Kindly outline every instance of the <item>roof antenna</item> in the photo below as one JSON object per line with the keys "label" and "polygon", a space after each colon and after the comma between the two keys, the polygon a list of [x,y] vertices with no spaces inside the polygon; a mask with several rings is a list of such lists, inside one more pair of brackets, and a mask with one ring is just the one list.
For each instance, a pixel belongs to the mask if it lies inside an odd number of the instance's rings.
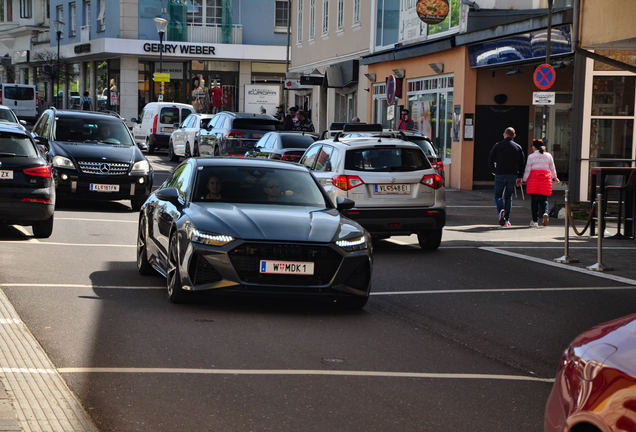
{"label": "roof antenna", "polygon": [[341,142],[339,141],[339,137],[341,133],[342,132],[337,132],[333,140],[333,142]]}

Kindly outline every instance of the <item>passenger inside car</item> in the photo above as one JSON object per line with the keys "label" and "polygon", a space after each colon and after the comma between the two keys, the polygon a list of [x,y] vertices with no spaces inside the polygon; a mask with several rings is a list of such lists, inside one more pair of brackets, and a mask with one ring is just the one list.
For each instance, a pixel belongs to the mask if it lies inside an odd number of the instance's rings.
{"label": "passenger inside car", "polygon": [[268,201],[276,201],[280,200],[284,197],[281,192],[281,184],[278,178],[274,177],[275,176],[270,176],[267,180],[264,190]]}
{"label": "passenger inside car", "polygon": [[222,189],[222,182],[221,177],[213,173],[210,177],[209,175],[206,185],[208,191],[207,195],[205,195],[204,199],[217,200],[222,199],[221,191]]}

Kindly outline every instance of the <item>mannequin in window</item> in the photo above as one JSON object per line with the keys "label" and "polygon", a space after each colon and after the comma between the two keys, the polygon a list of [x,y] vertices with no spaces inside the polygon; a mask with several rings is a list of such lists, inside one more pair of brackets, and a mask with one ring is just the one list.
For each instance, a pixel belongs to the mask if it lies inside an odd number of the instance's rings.
{"label": "mannequin in window", "polygon": [[209,105],[209,98],[207,90],[204,86],[205,82],[202,78],[200,81],[197,77],[193,81],[193,88],[191,96],[191,100],[193,107],[197,113],[206,112]]}
{"label": "mannequin in window", "polygon": [[215,79],[214,83],[214,87],[211,88],[210,94],[212,101],[212,105],[213,109],[212,113],[216,114],[222,109],[223,103],[223,94],[222,90],[219,86],[217,81]]}

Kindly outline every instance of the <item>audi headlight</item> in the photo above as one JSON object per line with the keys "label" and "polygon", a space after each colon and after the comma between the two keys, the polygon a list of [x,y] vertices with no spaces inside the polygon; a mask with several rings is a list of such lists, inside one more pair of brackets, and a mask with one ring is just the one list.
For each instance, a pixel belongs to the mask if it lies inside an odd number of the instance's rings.
{"label": "audi headlight", "polygon": [[134,164],[131,170],[131,174],[148,174],[149,170],[150,170],[150,166],[147,160],[141,160],[143,161],[139,161]]}
{"label": "audi headlight", "polygon": [[188,234],[190,241],[197,243],[214,246],[223,246],[235,240],[235,238],[231,236],[207,232],[191,227],[188,230]]}
{"label": "audi headlight", "polygon": [[349,239],[341,240],[336,241],[336,245],[346,251],[356,251],[366,249],[368,248],[368,244],[367,239],[365,235],[361,235],[361,236]]}
{"label": "audi headlight", "polygon": [[61,156],[54,156],[52,162],[53,166],[55,167],[69,169],[75,169],[74,163],[68,158]]}

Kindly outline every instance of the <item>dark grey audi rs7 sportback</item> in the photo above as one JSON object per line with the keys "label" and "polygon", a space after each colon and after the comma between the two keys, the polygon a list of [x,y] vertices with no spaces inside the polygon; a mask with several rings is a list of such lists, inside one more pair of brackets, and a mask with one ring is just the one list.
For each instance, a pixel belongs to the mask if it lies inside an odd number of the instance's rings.
{"label": "dark grey audi rs7 sportback", "polygon": [[170,301],[178,303],[185,301],[190,291],[214,290],[220,293],[231,293],[328,298],[355,308],[362,308],[368,301],[373,264],[373,255],[370,234],[357,223],[341,215],[339,211],[353,208],[355,203],[348,198],[338,197],[337,206],[333,203],[311,173],[305,167],[286,162],[253,159],[218,158],[190,158],[177,167],[159,189],[153,192],[141,208],[137,244],[137,267],[141,274],[152,274],[154,269],[166,277]]}

